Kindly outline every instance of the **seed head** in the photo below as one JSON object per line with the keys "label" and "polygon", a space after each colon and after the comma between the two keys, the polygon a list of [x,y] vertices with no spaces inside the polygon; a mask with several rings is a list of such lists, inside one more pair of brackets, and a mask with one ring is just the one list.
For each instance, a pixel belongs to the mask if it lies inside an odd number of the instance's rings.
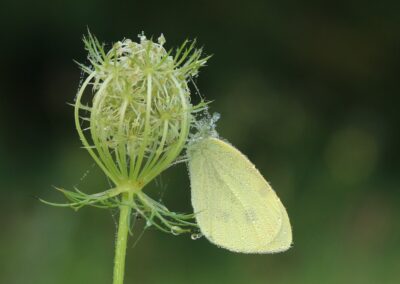
{"label": "seed head", "polygon": [[[78,93],[74,111],[80,117],[77,122],[78,131],[84,144],[104,172],[117,184],[125,182],[133,182],[141,188],[169,166],[177,157],[185,146],[191,126],[194,122],[192,113],[198,111],[204,104],[193,106],[190,101],[190,91],[188,84],[190,78],[197,75],[199,68],[205,64],[208,58],[201,58],[201,51],[194,48],[194,41],[190,45],[187,40],[176,52],[174,56],[164,48],[165,39],[162,34],[156,43],[148,39],[143,34],[139,35],[140,41],[136,42],[126,39],[116,43],[106,52],[104,47],[90,33],[84,40],[91,66],[80,66],[89,75]],[[82,104],[82,96],[85,90],[90,87],[93,94],[88,106]],[[80,126],[83,120],[88,122],[91,143]],[[88,115],[81,118],[80,110],[86,110]]]}
{"label": "seed head", "polygon": [[[78,91],[74,106],[76,128],[83,144],[94,160],[114,184],[113,188],[93,194],[87,194],[75,188],[75,192],[58,188],[71,202],[64,204],[60,204],[43,201],[48,204],[76,209],[88,205],[104,208],[114,208],[122,205],[130,207],[135,216],[140,216],[146,220],[146,227],[153,226],[165,232],[176,234],[187,232],[196,232],[197,225],[193,220],[194,214],[184,214],[172,212],[162,204],[142,192],[142,188],[163,171],[176,161],[181,152],[189,142],[189,132],[191,128],[198,128],[195,114],[205,109],[206,103],[202,102],[194,107],[190,100],[190,91],[188,84],[192,77],[196,76],[200,67],[204,66],[209,57],[201,58],[201,50],[193,48],[195,43],[186,41],[172,55],[172,51],[167,52],[164,47],[165,39],[162,34],[156,43],[148,39],[143,34],[139,35],[139,42],[134,42],[128,39],[115,43],[107,52],[104,45],[99,43],[97,39],[89,33],[84,39],[90,67],[78,63],[87,76]],[[128,196],[129,204],[122,196]]]}

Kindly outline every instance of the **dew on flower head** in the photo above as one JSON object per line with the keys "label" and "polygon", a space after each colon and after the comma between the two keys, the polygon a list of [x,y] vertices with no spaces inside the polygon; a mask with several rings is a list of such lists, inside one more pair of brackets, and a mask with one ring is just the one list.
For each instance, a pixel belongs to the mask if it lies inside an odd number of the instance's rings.
{"label": "dew on flower head", "polygon": [[197,131],[197,132],[191,135],[189,145],[199,141],[205,138],[211,137],[215,137],[216,138],[219,136],[217,131],[216,130],[217,122],[220,118],[221,115],[218,113],[213,113],[212,117],[208,112],[208,108],[205,108],[200,116],[196,122],[195,120],[195,127]]}
{"label": "dew on flower head", "polygon": [[161,34],[158,39],[158,43],[162,46],[165,44],[166,40],[163,34]]}
{"label": "dew on flower head", "polygon": [[217,121],[219,120],[221,116],[220,113],[215,112],[215,114],[214,112],[210,120],[210,128],[213,130],[215,130]]}
{"label": "dew on flower head", "polygon": [[145,40],[146,42],[146,37],[144,33],[144,32],[143,30],[141,34],[138,34],[138,36],[142,44]]}

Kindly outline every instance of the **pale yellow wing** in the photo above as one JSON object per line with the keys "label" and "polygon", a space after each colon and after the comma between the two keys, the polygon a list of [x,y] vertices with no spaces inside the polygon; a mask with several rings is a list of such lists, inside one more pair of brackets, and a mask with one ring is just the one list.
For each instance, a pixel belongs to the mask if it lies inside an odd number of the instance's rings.
{"label": "pale yellow wing", "polygon": [[252,163],[241,153],[231,145],[218,139],[209,137],[201,140],[189,147],[189,166],[192,194],[192,203],[198,224],[202,233],[213,243],[219,246],[236,252],[251,253],[272,253],[286,250],[290,247],[292,240],[291,228],[287,212],[276,194]]}

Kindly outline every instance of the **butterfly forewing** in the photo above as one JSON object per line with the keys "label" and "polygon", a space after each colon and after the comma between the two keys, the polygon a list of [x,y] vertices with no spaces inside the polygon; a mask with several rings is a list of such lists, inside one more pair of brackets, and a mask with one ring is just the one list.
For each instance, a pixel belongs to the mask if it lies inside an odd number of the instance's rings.
{"label": "butterfly forewing", "polygon": [[217,245],[233,251],[249,253],[261,253],[281,251],[287,249],[291,242],[291,232],[289,220],[285,209],[273,190],[250,161],[234,147],[227,143],[215,138],[206,138],[192,145],[189,150],[189,165],[192,193],[192,201],[197,221],[202,232],[209,240]]}

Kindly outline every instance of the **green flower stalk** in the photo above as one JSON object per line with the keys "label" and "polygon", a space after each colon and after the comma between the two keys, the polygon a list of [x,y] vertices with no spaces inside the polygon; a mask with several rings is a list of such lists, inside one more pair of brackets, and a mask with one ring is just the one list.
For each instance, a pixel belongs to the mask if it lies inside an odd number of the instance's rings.
{"label": "green flower stalk", "polygon": [[104,45],[89,33],[84,42],[89,55],[90,66],[79,64],[87,76],[78,91],[74,105],[75,125],[81,141],[91,156],[104,173],[113,183],[114,187],[102,192],[89,195],[77,189],[70,191],[59,189],[71,202],[64,204],[47,203],[54,205],[77,208],[88,205],[104,208],[118,208],[120,213],[116,244],[114,274],[114,284],[123,284],[125,256],[128,234],[132,214],[138,214],[146,220],[146,227],[153,226],[165,232],[176,234],[196,232],[197,227],[192,214],[182,214],[169,211],[166,207],[144,193],[143,188],[162,172],[175,163],[179,162],[181,153],[187,144],[190,130],[196,123],[195,114],[206,108],[206,103],[202,102],[194,107],[191,103],[188,83],[192,77],[197,76],[199,68],[205,65],[208,57],[201,58],[202,51],[194,48],[195,42],[186,41],[174,53],[164,48],[165,38],[161,35],[156,43],[141,34],[139,43],[127,39],[117,42],[107,52]]}

